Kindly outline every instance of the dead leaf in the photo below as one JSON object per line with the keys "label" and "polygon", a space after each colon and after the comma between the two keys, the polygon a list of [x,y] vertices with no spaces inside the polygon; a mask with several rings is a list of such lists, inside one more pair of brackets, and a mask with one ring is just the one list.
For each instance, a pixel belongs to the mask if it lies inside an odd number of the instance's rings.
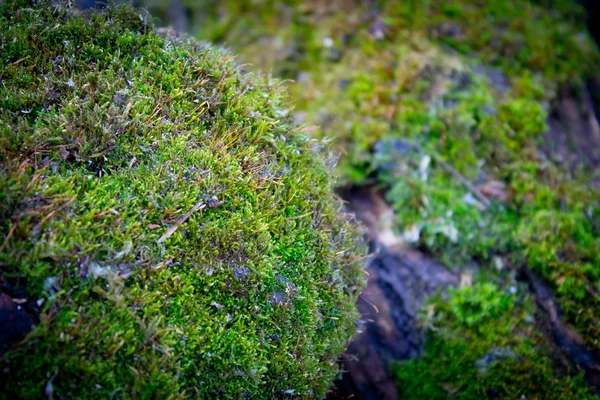
{"label": "dead leaf", "polygon": [[210,208],[215,208],[220,206],[224,204],[224,201],[219,201],[217,197],[216,196],[212,196],[207,202],[207,207]]}

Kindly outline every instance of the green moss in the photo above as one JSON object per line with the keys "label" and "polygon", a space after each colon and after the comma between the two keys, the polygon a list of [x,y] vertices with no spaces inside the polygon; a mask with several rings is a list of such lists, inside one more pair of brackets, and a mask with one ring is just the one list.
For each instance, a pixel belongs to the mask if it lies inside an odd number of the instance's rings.
{"label": "green moss", "polygon": [[41,398],[50,391],[65,398],[137,398],[228,397],[280,398],[285,396],[322,397],[338,371],[336,360],[355,330],[357,313],[353,304],[363,283],[359,234],[340,212],[340,204],[332,194],[333,179],[317,147],[290,120],[282,91],[270,79],[241,73],[229,54],[168,33],[156,33],[145,13],[121,6],[82,16],[59,4],[2,2],[0,17],[0,198],[1,275],[26,291],[39,306],[40,322],[22,343],[1,357],[2,398]]}
{"label": "green moss", "polygon": [[[258,69],[273,71],[276,76],[298,80],[289,87],[296,106],[309,124],[317,124],[322,128],[315,132],[317,136],[334,137],[338,146],[349,155],[343,158],[339,170],[343,180],[359,181],[365,178],[365,163],[370,160],[370,149],[377,140],[399,130],[403,136],[413,127],[405,127],[405,118],[425,123],[430,103],[444,93],[448,74],[461,73],[465,68],[455,68],[462,60],[438,49],[440,45],[449,46],[481,61],[498,66],[515,81],[529,78],[533,72],[537,77],[536,92],[544,99],[550,99],[557,84],[579,84],[592,72],[600,57],[592,41],[576,23],[581,22],[583,13],[574,2],[562,2],[550,12],[547,8],[524,1],[521,7],[512,7],[504,1],[487,0],[483,2],[446,0],[441,2],[378,2],[368,5],[342,1],[326,5],[319,2],[273,1],[257,1],[250,7],[238,7],[237,2],[185,2],[187,12],[191,15],[191,28],[203,39],[216,40],[234,48],[239,53],[242,62],[254,64]],[[156,2],[143,3],[160,15],[166,14]]]}
{"label": "green moss", "polygon": [[[399,381],[400,397],[408,399],[443,399],[447,398],[464,399],[503,398],[562,399],[566,398],[593,399],[597,398],[592,391],[586,388],[581,375],[566,369],[559,359],[554,359],[546,349],[543,337],[537,332],[534,322],[535,308],[530,297],[520,294],[512,294],[490,283],[486,279],[447,293],[447,298],[437,297],[425,308],[422,320],[428,330],[427,346],[428,350],[424,357],[396,365],[395,371]],[[556,374],[557,369],[561,371],[560,375]],[[523,288],[519,288],[519,292],[524,292]]]}

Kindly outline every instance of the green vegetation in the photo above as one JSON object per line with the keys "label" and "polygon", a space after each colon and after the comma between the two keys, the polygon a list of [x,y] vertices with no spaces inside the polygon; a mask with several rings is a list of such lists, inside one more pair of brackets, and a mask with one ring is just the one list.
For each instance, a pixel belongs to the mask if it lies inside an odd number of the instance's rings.
{"label": "green vegetation", "polygon": [[117,5],[90,15],[72,11],[60,3],[1,1],[0,12],[0,274],[27,292],[41,320],[24,341],[0,358],[0,398],[237,398],[322,397],[338,371],[336,360],[357,327],[354,303],[362,284],[360,232],[340,213],[340,203],[333,197],[331,171],[314,142],[293,125],[280,87],[268,78],[241,72],[229,54],[167,32],[156,33],[146,13]]}
{"label": "green vegetation", "polygon": [[[430,301],[436,311],[436,330],[429,331],[428,355],[401,367],[397,373],[404,385],[414,371],[421,371],[406,390],[405,397],[424,398],[445,395],[479,399],[489,386],[502,397],[577,398],[587,390],[579,377],[571,379],[551,361],[551,352],[535,326],[524,323],[525,313],[535,318],[530,298],[525,308],[509,305],[495,312],[504,325],[488,317],[489,307],[515,283],[513,271],[521,267],[532,268],[553,288],[566,322],[580,333],[589,349],[600,354],[600,221],[600,193],[597,172],[584,164],[576,167],[554,156],[546,136],[548,116],[560,90],[567,88],[577,91],[600,62],[599,52],[583,26],[583,11],[575,1],[524,1],[518,3],[501,0],[381,1],[291,1],[259,0],[240,7],[238,1],[183,1],[192,19],[191,28],[202,38],[226,44],[240,54],[239,61],[296,81],[288,84],[298,120],[313,127],[313,137],[330,139],[343,154],[338,169],[343,183],[372,183],[386,188],[389,202],[395,207],[397,233],[457,269],[476,259],[485,278],[476,278],[477,285],[448,294],[452,298],[488,293],[476,301],[481,307],[473,311],[477,324],[466,323],[439,298]],[[493,364],[494,380],[480,378],[474,362],[497,348],[507,348],[515,355],[510,362]],[[491,201],[489,205],[472,193],[452,170],[477,186]],[[445,386],[434,382],[459,379],[455,385]],[[148,2],[157,15],[161,14],[160,6]],[[423,392],[411,389],[421,385]]]}
{"label": "green vegetation", "polygon": [[528,296],[513,294],[487,282],[478,282],[471,286],[465,286],[456,290],[450,289],[446,301],[437,300],[435,308],[425,308],[431,313],[423,317],[432,331],[427,344],[428,350],[422,359],[412,360],[400,365],[396,370],[399,381],[400,398],[431,399],[480,399],[489,398],[512,399],[528,398],[535,399],[592,399],[597,398],[586,386],[581,376],[572,378],[560,359],[553,359],[549,351],[542,345],[543,339],[534,324],[535,307]]}

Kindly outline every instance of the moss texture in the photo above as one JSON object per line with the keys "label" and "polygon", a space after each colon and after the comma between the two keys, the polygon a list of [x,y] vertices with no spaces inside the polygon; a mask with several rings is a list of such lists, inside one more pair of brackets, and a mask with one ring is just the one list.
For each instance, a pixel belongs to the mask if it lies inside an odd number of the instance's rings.
{"label": "moss texture", "polygon": [[552,354],[543,344],[545,340],[535,327],[535,307],[531,298],[525,294],[527,289],[519,286],[519,293],[504,289],[483,279],[472,285],[450,290],[446,297],[433,299],[423,312],[423,321],[430,330],[427,346],[428,350],[423,358],[400,364],[395,369],[399,382],[400,398],[429,399],[482,399],[486,398],[505,399],[597,399],[594,393],[588,389],[581,376],[574,375],[565,362]]}
{"label": "moss texture", "polygon": [[322,397],[337,373],[337,358],[356,329],[355,299],[362,284],[360,232],[340,212],[340,204],[332,193],[332,174],[316,143],[296,128],[289,116],[284,96],[276,83],[264,77],[242,73],[228,53],[169,33],[156,33],[147,14],[119,5],[88,15],[72,11],[63,3],[1,2],[0,10],[0,274],[29,295],[29,305],[39,312],[40,322],[23,342],[0,358],[1,398],[173,398],[196,397],[257,398]]}
{"label": "moss texture", "polygon": [[[558,92],[566,87],[577,90],[595,72],[600,60],[599,52],[583,26],[584,13],[576,1],[523,1],[517,3],[503,0],[377,1],[255,1],[240,7],[237,1],[183,1],[192,19],[191,27],[200,37],[224,43],[240,53],[239,61],[251,63],[280,77],[295,79],[288,86],[296,108],[296,119],[313,127],[312,136],[332,140],[343,154],[338,169],[344,183],[386,186],[389,200],[395,207],[397,235],[444,260],[450,268],[460,269],[475,259],[484,270],[486,290],[497,293],[481,300],[482,304],[503,295],[515,282],[514,271],[523,266],[538,272],[554,290],[567,323],[576,328],[590,350],[600,354],[600,271],[600,202],[597,171],[584,165],[577,168],[553,156],[546,140],[547,121]],[[519,329],[523,311],[501,313],[502,318],[515,320],[508,330],[498,330],[496,323],[481,321],[484,337],[470,331],[474,326],[458,326],[440,298],[429,305],[441,311],[438,329],[430,332],[429,355],[397,374],[405,379],[416,369],[464,376],[458,388],[438,386],[435,393],[480,399],[488,385],[470,361],[483,357],[506,335],[527,335],[525,342],[513,343],[511,351],[520,354],[509,364],[518,372],[499,374],[502,397],[512,398],[519,392],[530,398],[576,398],[584,389],[581,379],[563,380],[564,370],[554,369],[550,354],[537,329]],[[489,206],[475,197],[451,171],[454,170],[478,187],[491,200]],[[410,387],[424,386],[437,375],[431,374],[414,381]],[[545,377],[536,383],[527,368],[540,372]],[[421,398],[422,392],[407,390],[406,397]],[[160,4],[147,2],[160,15]],[[560,382],[561,388],[547,386],[546,382]],[[435,355],[444,353],[443,368]],[[466,349],[461,353],[453,350],[459,343]],[[486,307],[473,313],[485,315]]]}

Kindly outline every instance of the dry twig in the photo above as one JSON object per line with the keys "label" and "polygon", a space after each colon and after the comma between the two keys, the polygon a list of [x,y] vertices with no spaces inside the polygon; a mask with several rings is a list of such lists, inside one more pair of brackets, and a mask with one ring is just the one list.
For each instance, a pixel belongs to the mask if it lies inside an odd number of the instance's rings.
{"label": "dry twig", "polygon": [[183,216],[178,219],[176,223],[169,228],[158,240],[157,243],[162,243],[171,236],[172,236],[175,231],[190,217],[192,213],[205,208],[207,206],[202,201],[194,206],[187,212]]}

